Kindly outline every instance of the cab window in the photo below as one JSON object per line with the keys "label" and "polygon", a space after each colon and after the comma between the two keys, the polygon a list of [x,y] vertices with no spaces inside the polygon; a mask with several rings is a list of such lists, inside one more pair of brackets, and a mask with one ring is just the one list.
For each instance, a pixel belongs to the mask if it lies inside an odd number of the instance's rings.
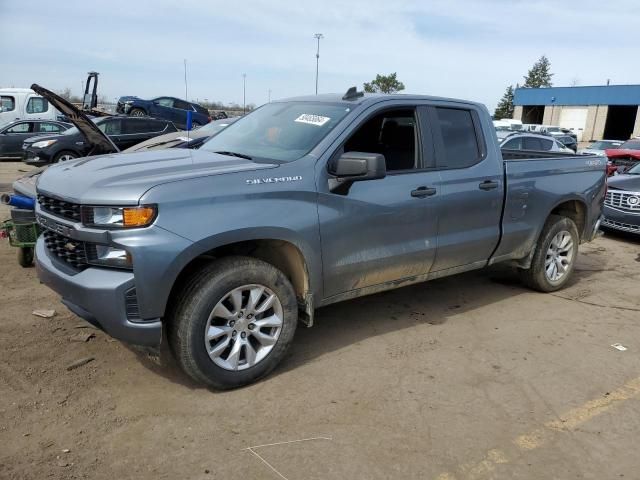
{"label": "cab window", "polygon": [[28,101],[26,108],[26,113],[30,114],[34,114],[46,112],[48,109],[48,101],[41,97],[31,97]]}
{"label": "cab window", "polygon": [[377,115],[367,121],[354,132],[344,145],[344,152],[355,151],[359,152],[378,153],[384,155],[387,171],[400,171],[418,168],[417,141],[416,115],[414,109],[403,109],[401,110],[387,111]]}
{"label": "cab window", "polygon": [[465,109],[438,107],[435,109],[441,135],[443,148],[443,158],[439,163],[443,163],[442,167],[456,169],[469,167],[477,163],[481,160],[481,152],[471,111]]}
{"label": "cab window", "polygon": [[4,112],[13,111],[15,108],[15,101],[14,97],[10,96],[0,96],[0,112]]}

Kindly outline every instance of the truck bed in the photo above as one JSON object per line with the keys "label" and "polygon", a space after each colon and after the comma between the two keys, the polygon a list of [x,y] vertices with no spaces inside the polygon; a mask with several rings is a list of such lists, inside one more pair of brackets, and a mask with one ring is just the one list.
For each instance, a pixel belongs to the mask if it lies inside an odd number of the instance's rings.
{"label": "truck bed", "polygon": [[[557,206],[558,199],[563,198],[567,208],[578,208],[572,202],[582,203],[588,207],[587,211],[599,217],[601,209],[595,206],[604,201],[606,178],[606,158],[594,155],[550,154],[546,152],[503,151],[505,192],[501,239],[490,263],[526,257],[533,247],[543,226],[540,220],[546,218]],[[578,225],[579,233],[585,237],[587,226],[594,225],[598,218],[586,218],[583,225]]]}

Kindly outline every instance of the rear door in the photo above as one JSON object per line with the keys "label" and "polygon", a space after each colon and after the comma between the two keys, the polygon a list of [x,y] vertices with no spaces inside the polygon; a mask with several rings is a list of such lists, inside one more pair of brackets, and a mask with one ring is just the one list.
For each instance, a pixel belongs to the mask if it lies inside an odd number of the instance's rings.
{"label": "rear door", "polygon": [[153,100],[153,110],[150,112],[150,116],[164,119],[172,121],[175,121],[176,113],[174,107],[174,103],[175,99],[168,97],[161,97]]}
{"label": "rear door", "polygon": [[183,126],[181,127],[186,127],[187,119],[187,111],[194,111],[189,103],[182,100],[176,99],[174,102],[175,116],[173,121],[178,125]]}
{"label": "rear door", "polygon": [[463,107],[454,105],[429,107],[430,118],[433,126],[437,168],[441,177],[441,183],[439,203],[438,249],[432,272],[458,267],[477,266],[487,261],[498,243],[503,199],[503,177],[502,160],[497,149],[488,147],[485,141],[493,132],[483,131],[480,119],[484,113],[473,106]]}
{"label": "rear door", "polygon": [[385,179],[354,182],[347,189],[330,191],[327,176],[327,165],[318,161],[318,211],[320,226],[325,298],[355,290],[387,284],[395,280],[408,279],[429,273],[434,259],[437,246],[438,205],[440,189],[440,175],[435,169],[432,138],[426,118],[426,109],[417,104],[396,102],[390,102],[388,107],[372,107],[368,115],[363,114],[355,125],[343,135],[339,145],[332,153],[330,162],[346,151],[380,153],[385,156],[387,172]]}

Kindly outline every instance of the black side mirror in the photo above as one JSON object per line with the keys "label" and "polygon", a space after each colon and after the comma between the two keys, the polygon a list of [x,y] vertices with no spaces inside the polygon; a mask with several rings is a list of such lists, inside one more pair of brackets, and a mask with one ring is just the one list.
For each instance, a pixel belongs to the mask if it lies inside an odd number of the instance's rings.
{"label": "black side mirror", "polygon": [[347,152],[342,154],[332,166],[330,172],[336,177],[341,180],[354,181],[358,181],[380,179],[386,177],[386,170],[385,157],[381,154],[361,152]]}
{"label": "black side mirror", "polygon": [[331,192],[342,194],[348,193],[349,188],[352,183],[358,181],[381,179],[386,176],[386,165],[384,155],[375,153],[359,152],[344,152],[329,168],[329,173],[335,177],[329,179],[329,188]]}

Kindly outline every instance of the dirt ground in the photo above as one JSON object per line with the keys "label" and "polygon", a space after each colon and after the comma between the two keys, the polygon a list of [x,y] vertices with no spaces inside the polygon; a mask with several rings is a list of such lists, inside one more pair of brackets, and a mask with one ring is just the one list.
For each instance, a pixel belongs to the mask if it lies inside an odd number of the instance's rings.
{"label": "dirt ground", "polygon": [[[289,357],[271,376],[257,384],[231,392],[212,392],[186,380],[166,352],[158,359],[123,346],[66,311],[55,294],[38,283],[33,269],[21,269],[5,239],[0,245],[0,478],[17,479],[205,479],[210,478],[277,479],[599,479],[639,478],[638,433],[640,426],[640,240],[610,234],[582,247],[575,279],[568,288],[551,296],[523,289],[509,269],[499,268],[457,276],[319,309],[315,328],[299,328]],[[0,185],[17,176],[17,164],[0,164]],[[32,316],[33,309],[56,309],[54,319]],[[67,366],[88,356],[95,360],[69,371]],[[76,335],[91,333],[96,336],[85,342],[73,341]],[[624,352],[610,346],[617,342],[627,347]]]}

